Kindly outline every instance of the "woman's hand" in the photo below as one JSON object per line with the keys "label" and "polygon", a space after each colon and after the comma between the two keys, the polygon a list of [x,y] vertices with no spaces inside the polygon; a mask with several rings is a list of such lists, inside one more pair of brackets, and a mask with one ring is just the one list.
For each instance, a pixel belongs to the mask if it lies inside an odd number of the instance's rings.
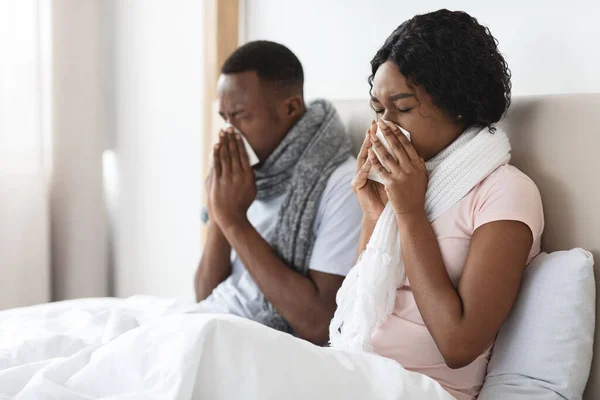
{"label": "woman's hand", "polygon": [[427,188],[428,179],[424,161],[418,154],[410,142],[394,124],[390,126],[380,119],[379,125],[396,159],[388,152],[381,141],[376,137],[375,132],[369,132],[371,141],[376,150],[382,157],[383,165],[378,159],[372,149],[368,151],[368,159],[371,165],[379,174],[385,183],[385,191],[398,218],[415,215],[424,216],[425,195]]}
{"label": "woman's hand", "polygon": [[357,158],[357,169],[356,174],[352,182],[353,189],[356,194],[363,211],[363,218],[369,222],[375,223],[378,219],[388,201],[388,198],[384,186],[377,182],[368,179],[369,172],[371,171],[372,165],[368,158],[368,153],[372,143],[370,137],[372,132],[374,136],[378,128],[374,120],[367,133],[359,154]]}

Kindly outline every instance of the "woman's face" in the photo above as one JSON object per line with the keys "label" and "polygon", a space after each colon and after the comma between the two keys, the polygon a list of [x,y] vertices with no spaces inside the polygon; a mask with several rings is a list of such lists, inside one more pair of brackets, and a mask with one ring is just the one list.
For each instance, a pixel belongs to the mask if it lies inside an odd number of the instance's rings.
{"label": "woman's face", "polygon": [[409,85],[397,66],[393,61],[387,61],[379,67],[373,79],[370,104],[379,118],[393,122],[410,132],[412,144],[423,159],[428,160],[437,154],[455,140],[464,130],[463,122],[451,116],[433,103],[426,91],[419,85],[415,86]]}

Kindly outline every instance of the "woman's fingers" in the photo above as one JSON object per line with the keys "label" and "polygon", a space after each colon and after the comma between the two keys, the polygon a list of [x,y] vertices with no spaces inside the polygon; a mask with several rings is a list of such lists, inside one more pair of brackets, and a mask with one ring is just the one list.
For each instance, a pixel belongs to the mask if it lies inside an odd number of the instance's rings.
{"label": "woman's fingers", "polygon": [[370,171],[371,171],[372,166],[370,162],[367,157],[365,161],[361,167],[357,172],[352,182],[352,185],[355,190],[361,189],[366,185]]}
{"label": "woman's fingers", "polygon": [[[376,152],[381,158],[381,164],[385,167],[387,171],[396,172],[400,169],[397,161],[394,158],[387,150],[380,139],[374,134],[371,134],[370,138],[372,143],[373,143],[373,147]],[[373,155],[377,158],[374,151]]]}
{"label": "woman's fingers", "polygon": [[374,120],[372,120],[370,128],[370,133],[375,134],[376,134],[377,130],[377,122]]}
{"label": "woman's fingers", "polygon": [[401,167],[405,167],[410,161],[410,159],[407,154],[397,135],[392,129],[390,125],[393,125],[401,136],[404,136],[396,126],[392,123],[388,124],[384,120],[380,119],[379,122],[379,126],[384,136],[390,147],[392,152],[396,158],[398,163]]}
{"label": "woman's fingers", "polygon": [[366,134],[362,145],[359,153],[357,157],[357,173],[367,159],[368,154],[368,150],[371,145],[369,134],[369,129]]}
{"label": "woman's fingers", "polygon": [[371,164],[373,169],[377,172],[384,181],[385,182],[389,182],[390,176],[391,178],[391,173],[383,166],[377,157],[372,149],[370,149],[369,152],[368,159]]}
{"label": "woman's fingers", "polygon": [[362,145],[359,153],[357,157],[357,167],[356,171],[358,172],[367,161],[368,157],[368,150],[372,145],[370,138],[370,134],[374,127],[376,128],[376,124],[374,120],[373,120],[369,128],[366,133],[365,138]]}
{"label": "woman's fingers", "polygon": [[391,122],[386,121],[396,137],[400,143],[403,147],[408,157],[412,161],[421,159],[416,150],[408,138],[404,134],[397,125]]}

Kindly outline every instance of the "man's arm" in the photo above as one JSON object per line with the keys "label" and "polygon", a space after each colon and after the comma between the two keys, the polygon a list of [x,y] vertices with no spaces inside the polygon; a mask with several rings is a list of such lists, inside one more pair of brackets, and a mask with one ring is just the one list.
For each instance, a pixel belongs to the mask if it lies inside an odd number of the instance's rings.
{"label": "man's arm", "polygon": [[204,251],[196,272],[194,282],[196,297],[196,301],[201,301],[207,298],[211,294],[215,287],[227,278],[231,273],[231,264],[230,260],[231,252],[231,246],[217,225],[213,222],[209,222],[206,242],[204,247]]}
{"label": "man's arm", "polygon": [[328,328],[336,307],[335,296],[344,278],[342,276],[311,270],[306,278],[291,268],[276,255],[269,244],[263,239],[250,223],[246,220],[224,231],[226,238],[230,242],[255,282],[265,296],[288,322],[299,337],[320,345],[326,343],[329,337]]}

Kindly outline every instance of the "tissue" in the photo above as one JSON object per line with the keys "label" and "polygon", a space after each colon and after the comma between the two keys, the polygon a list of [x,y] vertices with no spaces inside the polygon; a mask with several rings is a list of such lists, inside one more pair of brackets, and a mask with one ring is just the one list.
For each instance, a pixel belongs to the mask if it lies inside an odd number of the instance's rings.
{"label": "tissue", "polygon": [[245,137],[237,128],[228,122],[227,121],[222,129],[225,130],[231,127],[231,129],[232,127],[234,132],[240,135],[244,144],[245,149],[249,159],[250,167],[254,166],[260,162],[259,158],[258,157]]}

